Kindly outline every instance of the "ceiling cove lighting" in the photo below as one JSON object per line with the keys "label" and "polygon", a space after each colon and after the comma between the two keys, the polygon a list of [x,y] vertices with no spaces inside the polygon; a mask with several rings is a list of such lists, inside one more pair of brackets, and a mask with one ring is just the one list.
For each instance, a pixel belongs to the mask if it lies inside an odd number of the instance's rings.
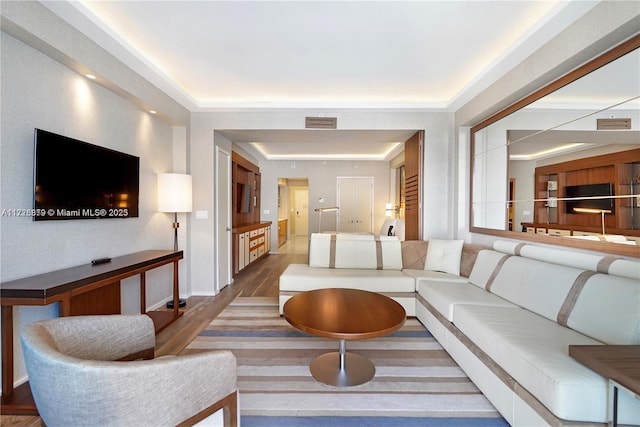
{"label": "ceiling cove lighting", "polygon": [[384,152],[377,154],[348,153],[338,154],[306,154],[302,153],[294,154],[270,154],[267,149],[268,143],[251,142],[250,145],[268,160],[352,160],[359,160],[382,161],[399,146],[404,143],[396,142],[392,143],[390,148]]}
{"label": "ceiling cove lighting", "polygon": [[571,150],[580,146],[584,145],[586,143],[570,143],[550,149],[537,152],[529,154],[511,155],[509,157],[510,160],[533,160],[552,154],[557,154],[561,152]]}

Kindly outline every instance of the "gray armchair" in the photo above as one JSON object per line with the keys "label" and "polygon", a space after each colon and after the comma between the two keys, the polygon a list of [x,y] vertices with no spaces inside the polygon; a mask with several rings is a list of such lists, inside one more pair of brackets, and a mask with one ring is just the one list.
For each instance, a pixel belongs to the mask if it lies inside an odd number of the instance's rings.
{"label": "gray armchair", "polygon": [[155,335],[153,321],[146,315],[113,315],[109,316],[83,316],[65,317],[36,322],[25,327],[21,336],[25,362],[34,399],[42,420],[48,427],[63,426],[158,426],[193,425],[220,409],[224,409],[225,426],[237,426],[237,384],[236,359],[230,351],[211,351],[190,355],[153,358]]}

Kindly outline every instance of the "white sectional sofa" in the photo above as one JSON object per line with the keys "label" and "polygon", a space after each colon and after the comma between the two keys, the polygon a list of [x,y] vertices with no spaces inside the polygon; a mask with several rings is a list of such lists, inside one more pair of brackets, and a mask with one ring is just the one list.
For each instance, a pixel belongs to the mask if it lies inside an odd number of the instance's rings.
{"label": "white sectional sofa", "polygon": [[281,276],[279,282],[279,299],[280,315],[285,301],[297,293],[309,290],[333,287],[339,287],[373,291],[389,296],[403,305],[408,316],[415,316],[415,280],[402,272],[403,265],[401,243],[396,236],[375,236],[367,234],[325,234],[315,233],[311,235],[309,247],[309,264],[291,264]]}
{"label": "white sectional sofa", "polygon": [[[416,316],[456,361],[511,425],[521,426],[602,425],[608,421],[607,393],[609,385],[605,379],[568,356],[568,345],[640,344],[640,262],[503,241],[495,242],[493,249],[451,241],[418,241],[398,242],[370,236],[326,236],[311,237],[309,265],[290,265],[280,278],[280,305],[296,292],[327,287],[346,287],[370,290],[386,294],[402,303],[409,316]],[[620,393],[618,419],[621,424],[640,425],[640,401],[626,393]],[[398,257],[402,258],[402,268],[397,265]]]}

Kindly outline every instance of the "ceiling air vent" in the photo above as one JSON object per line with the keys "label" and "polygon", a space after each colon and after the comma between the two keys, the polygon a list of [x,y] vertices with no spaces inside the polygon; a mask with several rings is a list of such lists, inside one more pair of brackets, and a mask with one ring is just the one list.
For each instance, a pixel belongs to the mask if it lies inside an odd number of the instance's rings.
{"label": "ceiling air vent", "polygon": [[597,119],[597,130],[612,130],[627,129],[631,129],[631,118],[609,118],[607,119]]}
{"label": "ceiling air vent", "polygon": [[305,128],[310,129],[337,129],[337,118],[333,117],[305,117]]}

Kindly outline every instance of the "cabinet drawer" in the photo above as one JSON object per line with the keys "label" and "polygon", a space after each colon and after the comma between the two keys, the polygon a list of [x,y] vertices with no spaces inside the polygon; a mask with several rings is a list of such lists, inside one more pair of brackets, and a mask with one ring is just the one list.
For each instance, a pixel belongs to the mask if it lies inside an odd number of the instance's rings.
{"label": "cabinet drawer", "polygon": [[598,233],[581,231],[574,231],[573,234],[575,236],[599,236],[602,234]]}
{"label": "cabinet drawer", "polygon": [[265,228],[259,228],[258,231],[258,235],[263,235],[265,232]]}
{"label": "cabinet drawer", "polygon": [[250,261],[248,262],[252,262],[255,261],[258,257],[258,251],[256,250],[252,250],[251,252],[250,250],[249,259]]}
{"label": "cabinet drawer", "polygon": [[257,239],[253,239],[255,240],[250,240],[250,242],[249,247],[252,248],[256,247],[258,244],[259,243]]}
{"label": "cabinet drawer", "polygon": [[570,230],[558,229],[549,229],[548,233],[549,235],[564,236],[569,236],[571,235],[571,231]]}
{"label": "cabinet drawer", "polygon": [[546,234],[546,229],[544,228],[536,228],[536,234]]}
{"label": "cabinet drawer", "polygon": [[263,244],[265,241],[265,237],[263,236],[259,237],[257,240],[258,244]]}
{"label": "cabinet drawer", "polygon": [[258,236],[258,230],[256,229],[257,230],[252,230],[249,232],[250,236],[250,237],[254,237]]}
{"label": "cabinet drawer", "polygon": [[260,246],[259,248],[258,246],[257,252],[257,256],[259,257],[263,255],[264,255],[265,251],[265,250],[264,246]]}

